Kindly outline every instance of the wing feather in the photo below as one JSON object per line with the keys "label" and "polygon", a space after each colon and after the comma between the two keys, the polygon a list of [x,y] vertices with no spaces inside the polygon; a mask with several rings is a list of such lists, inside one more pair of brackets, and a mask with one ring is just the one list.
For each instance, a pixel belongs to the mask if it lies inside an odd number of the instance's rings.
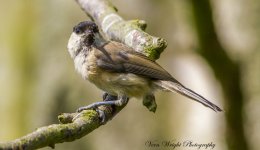
{"label": "wing feather", "polygon": [[101,48],[97,48],[100,50],[97,54],[98,60],[97,65],[103,69],[107,70],[108,71],[114,72],[131,73],[147,77],[152,79],[167,80],[178,82],[178,81],[174,79],[171,75],[158,64],[144,55],[140,53],[136,52],[132,49],[123,44],[116,42],[109,42]]}

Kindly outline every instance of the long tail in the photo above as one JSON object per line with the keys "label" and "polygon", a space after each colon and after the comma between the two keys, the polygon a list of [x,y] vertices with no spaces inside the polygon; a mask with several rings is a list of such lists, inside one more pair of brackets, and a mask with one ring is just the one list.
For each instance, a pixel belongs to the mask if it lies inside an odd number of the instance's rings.
{"label": "long tail", "polygon": [[200,95],[189,89],[182,85],[183,84],[173,82],[171,81],[163,81],[159,80],[155,82],[154,82],[157,86],[162,87],[164,89],[174,92],[176,92],[187,97],[200,103],[209,108],[210,108],[216,112],[221,111],[223,110],[221,109],[217,106]]}

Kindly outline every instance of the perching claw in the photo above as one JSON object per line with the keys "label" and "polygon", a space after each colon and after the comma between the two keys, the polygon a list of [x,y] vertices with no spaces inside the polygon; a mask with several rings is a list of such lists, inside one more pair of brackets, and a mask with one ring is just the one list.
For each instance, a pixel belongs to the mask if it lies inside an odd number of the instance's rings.
{"label": "perching claw", "polygon": [[103,114],[105,114],[104,111],[99,109],[98,107],[101,106],[106,106],[110,105],[109,106],[113,105],[118,106],[122,106],[128,103],[129,98],[125,96],[117,96],[119,97],[111,95],[110,95],[106,93],[103,95],[103,99],[104,101],[99,102],[95,102],[89,105],[78,108],[78,109],[75,111],[79,113],[83,111],[83,110],[94,109],[99,113],[99,117],[101,118],[101,122],[104,123],[106,120],[106,116]]}

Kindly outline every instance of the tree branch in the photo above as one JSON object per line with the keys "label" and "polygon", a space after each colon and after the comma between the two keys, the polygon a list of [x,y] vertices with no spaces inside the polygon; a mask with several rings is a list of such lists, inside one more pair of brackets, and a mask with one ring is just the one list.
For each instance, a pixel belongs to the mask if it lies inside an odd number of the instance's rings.
{"label": "tree branch", "polygon": [[0,142],[0,150],[12,150],[10,149],[16,150],[20,149],[27,150],[31,150],[40,148],[48,146],[54,148],[56,143],[70,142],[80,138],[86,135],[99,127],[104,124],[109,120],[110,120],[119,112],[125,107],[125,105],[120,107],[102,106],[98,108],[104,111],[104,115],[105,115],[107,119],[104,123],[100,120],[99,115],[95,110],[85,110],[80,113],[64,113],[58,116],[58,118],[61,124],[55,124],[39,128],[35,131],[18,139],[8,142]]}
{"label": "tree branch", "polygon": [[105,0],[76,0],[81,7],[100,27],[106,38],[123,43],[131,47],[135,50],[145,55],[154,60],[159,58],[160,54],[166,47],[168,43],[164,39],[157,37],[152,36],[144,32],[146,25],[145,21],[141,20],[136,20],[126,21],[121,17],[117,13],[117,9],[109,2]]}
{"label": "tree branch", "polygon": [[[94,110],[86,110],[79,113],[65,113],[58,116],[60,124],[55,124],[39,128],[35,131],[15,140],[7,142],[0,142],[0,150],[23,149],[30,150],[44,147],[49,146],[54,148],[55,144],[65,142],[70,142],[80,138],[86,135],[96,129],[110,120],[119,112],[125,107],[125,105],[120,107],[116,106],[100,106],[99,109],[104,111],[104,115],[105,115],[107,119],[104,123],[100,120],[98,112]],[[142,20],[138,20],[124,21],[116,12],[116,8],[112,4],[105,0],[76,0],[83,10],[100,26],[103,33],[106,38],[124,43],[140,53],[142,53],[152,59],[158,59],[162,51],[166,48],[167,44],[165,40],[161,38],[152,36],[148,34],[143,31],[146,27],[146,23]]]}

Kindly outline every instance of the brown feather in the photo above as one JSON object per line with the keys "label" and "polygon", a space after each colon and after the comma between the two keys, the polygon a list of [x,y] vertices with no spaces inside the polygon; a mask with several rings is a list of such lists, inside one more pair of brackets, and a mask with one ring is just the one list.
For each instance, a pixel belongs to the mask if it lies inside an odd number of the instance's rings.
{"label": "brown feather", "polygon": [[108,42],[110,43],[106,43],[102,48],[98,47],[99,51],[97,52],[96,53],[96,57],[101,58],[98,63],[99,67],[100,67],[108,71],[114,72],[127,73],[133,73],[135,74],[144,76],[152,79],[163,80],[178,82],[178,81],[174,79],[171,75],[158,64],[144,55],[140,53],[136,52],[132,49],[123,44],[116,42]]}

